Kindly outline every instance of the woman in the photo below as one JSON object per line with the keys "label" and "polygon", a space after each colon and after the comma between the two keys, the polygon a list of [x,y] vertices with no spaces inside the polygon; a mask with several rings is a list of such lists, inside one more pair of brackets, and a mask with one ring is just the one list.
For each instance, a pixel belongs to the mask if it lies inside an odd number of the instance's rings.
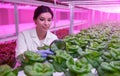
{"label": "woman", "polygon": [[33,19],[36,26],[36,28],[28,30],[21,32],[18,36],[17,42],[16,53],[16,57],[21,54],[24,53],[24,52],[30,50],[28,51],[32,51],[36,52],[37,51],[37,47],[41,47],[45,45],[50,45],[51,43],[52,42],[57,39],[58,39],[57,36],[50,32],[49,29],[52,22],[53,17],[53,13],[51,9],[47,6],[40,6],[35,9]]}

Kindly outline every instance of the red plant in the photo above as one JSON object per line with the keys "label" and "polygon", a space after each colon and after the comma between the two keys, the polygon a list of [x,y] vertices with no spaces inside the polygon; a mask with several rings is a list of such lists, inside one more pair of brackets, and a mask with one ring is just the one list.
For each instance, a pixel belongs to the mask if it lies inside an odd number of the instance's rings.
{"label": "red plant", "polygon": [[[69,35],[69,29],[67,28],[63,29],[60,29],[56,31],[56,34],[59,39],[63,39],[65,36]],[[53,33],[55,33],[54,30]]]}
{"label": "red plant", "polygon": [[11,66],[12,68],[14,65],[16,60],[15,57],[15,53],[16,41],[11,41],[13,42],[7,42],[0,44],[0,65],[5,64],[7,64]]}

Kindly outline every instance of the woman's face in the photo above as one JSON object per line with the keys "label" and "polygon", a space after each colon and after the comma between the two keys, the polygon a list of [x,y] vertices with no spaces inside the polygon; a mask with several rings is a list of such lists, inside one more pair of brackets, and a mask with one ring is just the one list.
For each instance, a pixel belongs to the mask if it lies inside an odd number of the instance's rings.
{"label": "woman's face", "polygon": [[49,28],[52,22],[52,15],[48,12],[44,12],[46,13],[41,13],[37,18],[35,21],[34,19],[36,26],[37,24],[36,28],[42,31],[47,31]]}

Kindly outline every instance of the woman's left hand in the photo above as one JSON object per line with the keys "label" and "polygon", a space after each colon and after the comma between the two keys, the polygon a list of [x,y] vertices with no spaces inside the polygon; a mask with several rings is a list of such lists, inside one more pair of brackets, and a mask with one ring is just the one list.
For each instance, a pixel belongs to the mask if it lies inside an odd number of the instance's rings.
{"label": "woman's left hand", "polygon": [[36,53],[41,55],[41,57],[45,57],[45,59],[48,55],[52,55],[55,54],[51,51],[49,50],[51,49],[46,49],[48,50],[38,50]]}

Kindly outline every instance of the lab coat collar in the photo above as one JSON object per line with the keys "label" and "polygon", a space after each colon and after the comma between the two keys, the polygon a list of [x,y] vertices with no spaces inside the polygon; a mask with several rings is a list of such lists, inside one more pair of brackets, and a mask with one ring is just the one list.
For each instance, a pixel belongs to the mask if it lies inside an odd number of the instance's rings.
{"label": "lab coat collar", "polygon": [[49,44],[49,41],[51,37],[50,31],[48,29],[47,34],[43,42],[45,44]]}
{"label": "lab coat collar", "polygon": [[[31,36],[34,42],[39,46],[40,46],[40,41],[37,35],[36,29],[33,29],[31,32]],[[51,36],[50,35],[50,31],[47,31],[47,34],[43,42],[43,44],[48,44],[46,43],[50,41],[47,40],[49,40]]]}
{"label": "lab coat collar", "polygon": [[40,43],[38,42],[40,42],[36,32],[36,31],[35,27],[32,31],[31,29],[31,32],[30,32],[32,40],[39,46],[40,46]]}

